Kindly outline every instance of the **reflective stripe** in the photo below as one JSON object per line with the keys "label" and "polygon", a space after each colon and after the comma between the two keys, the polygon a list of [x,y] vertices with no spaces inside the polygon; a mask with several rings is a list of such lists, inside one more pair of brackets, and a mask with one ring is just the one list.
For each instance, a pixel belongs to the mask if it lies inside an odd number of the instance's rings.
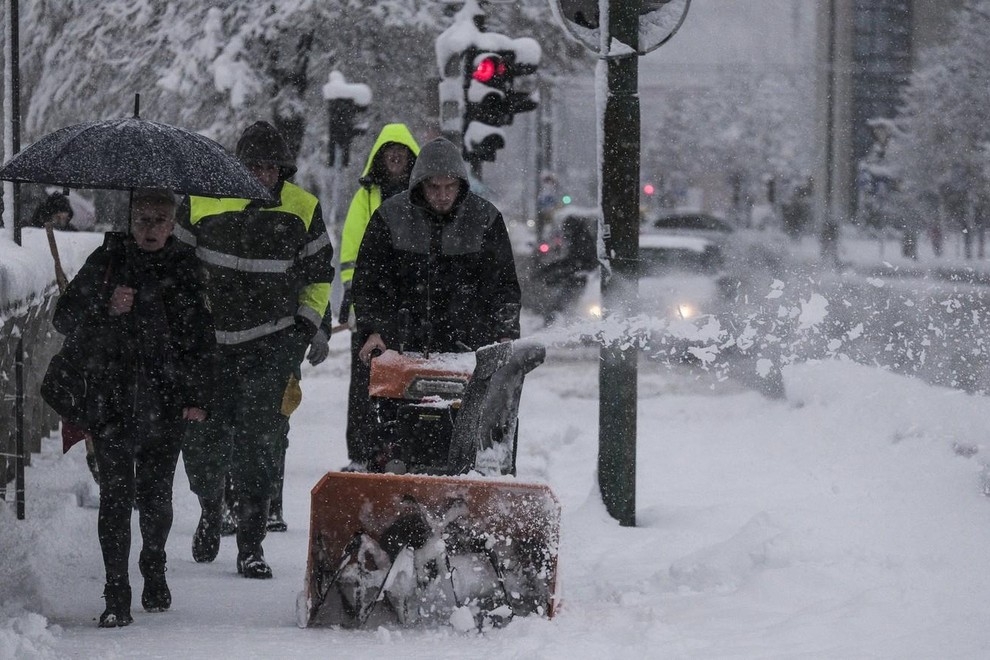
{"label": "reflective stripe", "polygon": [[234,198],[214,198],[195,196],[190,196],[189,201],[189,219],[190,225],[195,226],[205,217],[226,213],[242,211],[249,205],[250,200]]}
{"label": "reflective stripe", "polygon": [[325,247],[330,245],[330,239],[328,234],[324,234],[307,244],[300,250],[299,255],[300,258],[305,258],[315,254]]}
{"label": "reflective stripe", "polygon": [[227,331],[215,330],[217,343],[226,345],[242,343],[263,337],[293,326],[295,322],[294,317],[284,317],[275,322],[271,322],[245,330],[239,331]]}
{"label": "reflective stripe", "polygon": [[202,247],[197,247],[196,253],[200,260],[211,265],[223,267],[243,272],[264,273],[285,273],[293,264],[294,260],[250,259],[219,252]]}
{"label": "reflective stripe", "polygon": [[315,327],[319,328],[323,320],[321,315],[314,309],[306,305],[301,305],[297,311],[297,315],[303,317],[312,322]]}
{"label": "reflective stripe", "polygon": [[341,270],[353,270],[356,266],[356,261],[350,261],[348,262],[343,262],[339,265]]}
{"label": "reflective stripe", "polygon": [[[272,207],[258,207],[258,211],[269,212],[286,212],[298,216],[308,231],[312,221],[318,201],[316,197],[295,185],[286,181],[282,186],[279,205]],[[204,218],[209,216],[242,211],[249,206],[251,200],[235,198],[215,198],[196,196],[190,196],[190,225],[196,225]]]}
{"label": "reflective stripe", "polygon": [[197,237],[190,231],[177,223],[174,227],[173,234],[178,241],[193,246],[197,246]]}

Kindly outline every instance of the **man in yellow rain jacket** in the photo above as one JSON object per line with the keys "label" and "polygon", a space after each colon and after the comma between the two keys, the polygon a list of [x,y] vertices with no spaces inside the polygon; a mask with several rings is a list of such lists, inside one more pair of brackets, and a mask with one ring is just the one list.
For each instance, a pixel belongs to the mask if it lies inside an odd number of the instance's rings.
{"label": "man in yellow rain jacket", "polygon": [[[372,148],[359,181],[360,185],[351,202],[342,232],[340,252],[340,275],[344,290],[339,316],[340,323],[348,322],[353,313],[351,294],[351,285],[360,245],[372,214],[388,198],[407,189],[410,174],[419,152],[418,145],[407,127],[400,123],[390,123],[383,127]],[[363,471],[376,448],[369,445],[364,432],[369,403],[368,392],[370,369],[356,356],[367,338],[358,332],[351,321],[351,373],[349,389],[346,437],[349,463],[345,470]]]}

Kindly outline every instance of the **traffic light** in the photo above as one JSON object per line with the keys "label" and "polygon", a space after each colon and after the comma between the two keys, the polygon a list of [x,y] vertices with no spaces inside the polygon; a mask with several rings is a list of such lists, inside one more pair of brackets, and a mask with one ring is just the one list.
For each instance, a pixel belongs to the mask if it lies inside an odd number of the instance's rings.
{"label": "traffic light", "polygon": [[511,124],[516,113],[530,111],[537,107],[537,103],[530,93],[514,89],[516,76],[536,72],[537,65],[518,63],[515,50],[486,51],[476,48],[468,48],[463,53],[464,77],[463,153],[467,160],[493,161],[497,150],[505,147],[505,139],[500,127]]}
{"label": "traffic light", "polygon": [[346,167],[349,163],[350,146],[353,138],[365,134],[368,127],[365,122],[358,122],[359,115],[365,112],[370,104],[372,96],[370,88],[364,84],[347,82],[339,71],[334,70],[330,73],[328,82],[322,88],[323,97],[328,101],[329,135],[328,164],[332,167],[337,166],[337,153],[340,153],[340,165]]}
{"label": "traffic light", "polygon": [[367,108],[359,106],[351,99],[334,99],[329,101],[329,160],[328,164],[332,167],[336,165],[336,147],[340,147],[341,161],[341,166],[345,167],[349,165],[349,155],[351,142],[355,137],[365,134],[367,130],[367,124],[357,122],[358,114],[364,112]]}

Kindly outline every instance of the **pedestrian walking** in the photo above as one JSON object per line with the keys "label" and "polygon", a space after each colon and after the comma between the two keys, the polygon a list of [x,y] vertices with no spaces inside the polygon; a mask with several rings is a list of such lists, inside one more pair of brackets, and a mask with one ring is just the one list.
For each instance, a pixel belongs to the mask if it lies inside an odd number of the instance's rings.
{"label": "pedestrian walking", "polygon": [[408,188],[410,174],[419,152],[419,146],[407,127],[400,123],[389,123],[382,128],[369,154],[359,181],[360,186],[352,199],[342,231],[340,254],[340,275],[343,288],[343,294],[338,316],[338,322],[351,324],[351,355],[346,434],[349,464],[344,471],[365,471],[371,449],[365,438],[369,404],[368,392],[370,369],[357,357],[367,337],[355,325],[352,318],[353,310],[351,288],[357,259],[365,232],[372,216],[382,203]]}
{"label": "pedestrian walking", "polygon": [[200,499],[201,517],[193,538],[192,553],[196,562],[212,562],[219,552],[224,478],[230,472],[236,505],[237,571],[246,578],[271,578],[273,573],[262,552],[270,506],[278,474],[279,452],[285,427],[281,407],[285,389],[309,346],[320,348],[319,328],[326,309],[333,274],[331,245],[317,197],[287,180],[297,171],[283,136],[269,122],[259,121],[246,128],[237,143],[236,154],[271,194],[271,200],[264,202],[233,198],[189,197],[180,209],[176,236],[193,246],[208,275],[208,291],[213,302],[217,341],[216,377],[221,394],[208,421],[185,436],[183,455],[191,489]]}
{"label": "pedestrian walking", "polygon": [[31,227],[43,228],[49,224],[56,230],[65,231],[76,231],[76,227],[70,224],[75,214],[67,196],[61,193],[56,192],[49,195],[36,209],[31,221]]}
{"label": "pedestrian walking", "polygon": [[142,543],[138,565],[144,581],[141,603],[151,613],[169,609],[172,600],[166,578],[166,543],[172,523],[172,486],[183,435],[183,420],[197,425],[207,418],[210,385],[206,377],[215,343],[214,328],[195,254],[172,237],[176,205],[170,192],[146,190],[133,193],[130,235],[111,233],[89,258],[58,301],[53,318],[55,328],[67,336],[66,343],[74,343],[82,372],[95,391],[87,393],[85,430],[92,438],[100,476],[98,532],[106,574],[104,593],[106,607],[99,619],[99,627],[126,626],[132,622],[128,564],[131,542],[131,511],[136,504]]}

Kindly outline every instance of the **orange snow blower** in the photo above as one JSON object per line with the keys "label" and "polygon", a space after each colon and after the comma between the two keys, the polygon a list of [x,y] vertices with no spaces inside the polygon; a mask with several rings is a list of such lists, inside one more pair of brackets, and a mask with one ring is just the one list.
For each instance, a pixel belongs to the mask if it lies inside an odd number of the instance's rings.
{"label": "orange snow blower", "polygon": [[385,448],[373,468],[383,473],[327,473],[312,490],[310,540],[306,585],[296,606],[300,626],[338,626],[348,628],[387,626],[451,625],[462,630],[502,626],[516,616],[534,614],[550,617],[554,614],[560,505],[548,486],[514,481],[517,411],[524,375],[544,361],[545,349],[539,344],[519,340],[485,347],[475,353],[423,355],[388,351],[373,360],[370,390],[380,445]]}

